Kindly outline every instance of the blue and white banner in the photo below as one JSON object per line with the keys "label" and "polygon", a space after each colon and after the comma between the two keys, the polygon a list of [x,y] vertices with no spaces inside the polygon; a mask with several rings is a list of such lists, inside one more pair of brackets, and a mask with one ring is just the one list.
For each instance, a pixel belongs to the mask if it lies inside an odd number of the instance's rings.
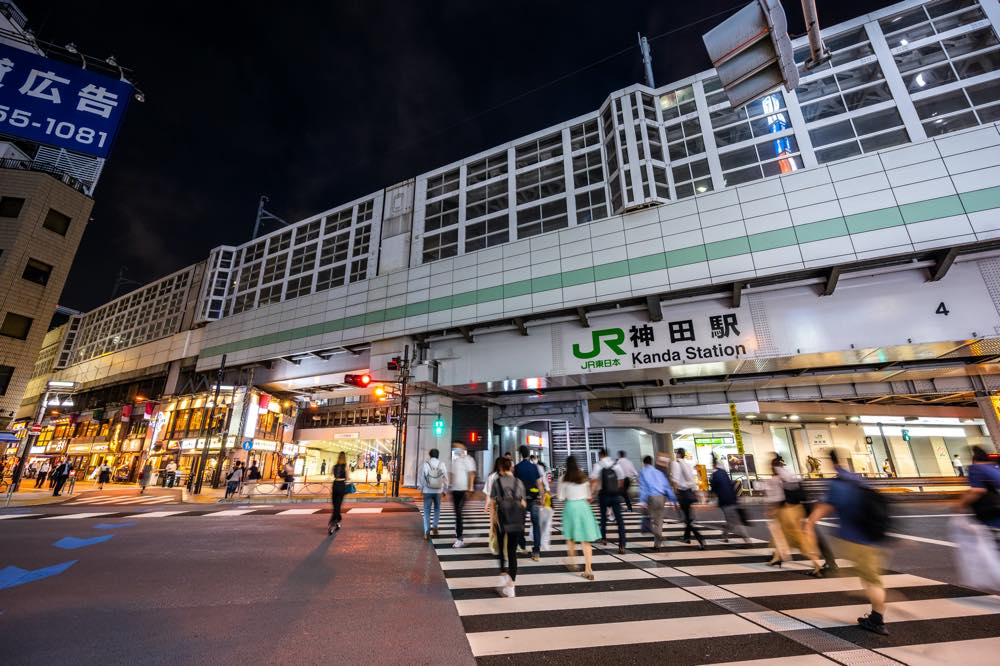
{"label": "blue and white banner", "polygon": [[0,133],[99,157],[108,155],[132,91],[130,83],[14,48],[0,43]]}

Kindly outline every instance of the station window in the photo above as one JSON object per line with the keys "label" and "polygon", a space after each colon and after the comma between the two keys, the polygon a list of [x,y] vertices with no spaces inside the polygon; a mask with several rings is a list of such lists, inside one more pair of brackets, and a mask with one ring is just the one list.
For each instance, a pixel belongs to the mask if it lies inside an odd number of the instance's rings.
{"label": "station window", "polygon": [[305,275],[301,277],[290,279],[287,284],[285,298],[290,299],[310,294],[311,293],[313,275]]}
{"label": "station window", "polygon": [[555,201],[525,208],[517,211],[517,234],[520,239],[563,228],[568,226],[566,203],[565,199],[560,199]]}
{"label": "station window", "polygon": [[555,133],[520,145],[515,148],[516,167],[520,168],[543,162],[563,154],[562,147],[562,133]]}
{"label": "station window", "polygon": [[921,119],[928,136],[935,136],[983,123],[995,122],[1000,119],[1000,78],[932,97],[925,98],[914,102],[917,113]]}
{"label": "station window", "polygon": [[277,256],[272,256],[267,259],[264,266],[261,283],[266,284],[284,278],[288,256],[287,252]]}
{"label": "station window", "polygon": [[672,167],[676,195],[678,199],[692,196],[697,193],[704,193],[713,189],[707,159],[700,159]]}
{"label": "station window", "polygon": [[458,223],[458,197],[455,196],[426,204],[424,226],[425,231],[430,231],[454,225]]}
{"label": "station window", "polygon": [[51,265],[29,257],[22,275],[23,279],[39,284],[43,286],[47,285],[53,269]]}
{"label": "station window", "polygon": [[725,185],[731,186],[783,173],[787,173],[804,168],[794,136],[786,136],[778,140],[769,140],[721,154],[720,159]]}
{"label": "station window", "polygon": [[593,150],[573,157],[574,185],[575,189],[580,189],[604,183],[603,167],[599,150]]}
{"label": "station window", "polygon": [[324,266],[339,262],[346,261],[349,253],[350,232],[344,232],[339,234],[325,238],[322,244],[319,265]]}
{"label": "station window", "polygon": [[268,252],[269,255],[273,255],[290,247],[291,243],[292,231],[290,230],[272,237],[269,241]]}
{"label": "station window", "polygon": [[357,221],[359,225],[370,221],[373,219],[374,204],[374,200],[369,200],[358,205]]}
{"label": "station window", "polygon": [[43,227],[60,235],[64,236],[67,234],[71,221],[70,217],[53,209],[49,209],[43,223]]}
{"label": "station window", "polygon": [[289,276],[294,276],[314,270],[317,253],[317,245],[315,243],[308,245],[295,248],[291,254],[291,260],[289,266]]}
{"label": "station window", "polygon": [[256,260],[263,258],[265,251],[266,241],[262,240],[249,247],[245,248],[242,262],[244,265]]}
{"label": "station window", "polygon": [[295,229],[295,244],[298,245],[318,238],[320,234],[320,229],[322,224],[322,220],[316,220],[300,226]]}
{"label": "station window", "polygon": [[351,283],[357,282],[367,278],[367,274],[368,258],[362,258],[351,262],[350,269],[350,276],[349,278]]}
{"label": "station window", "polygon": [[867,33],[862,26],[839,34],[824,38],[831,55],[831,60],[810,70],[805,69],[805,63],[810,55],[810,50],[807,46],[794,51],[794,59],[799,68],[799,74],[803,79],[810,74],[837,67],[875,54],[868,40]]}
{"label": "station window", "polygon": [[16,197],[8,197],[0,197],[0,218],[16,218],[19,216],[24,203],[25,203],[25,199]]}
{"label": "station window", "polygon": [[563,162],[555,162],[537,169],[531,169],[516,175],[516,202],[520,204],[547,198],[565,192],[565,183]]}
{"label": "station window", "polygon": [[604,186],[581,192],[575,194],[576,214],[576,220],[577,224],[585,223],[605,218],[608,216],[606,201],[606,194]]}
{"label": "station window", "polygon": [[7,390],[12,379],[15,368],[11,366],[4,365],[0,365],[0,396],[6,395]]}
{"label": "station window", "polygon": [[571,150],[576,151],[582,150],[587,148],[599,146],[600,142],[600,136],[596,119],[594,119],[572,127],[570,132],[571,142]]}
{"label": "station window", "polygon": [[8,312],[5,316],[3,321],[0,325],[0,335],[16,339],[23,340],[27,339],[33,322],[32,318],[11,312]]}
{"label": "station window", "polygon": [[316,292],[323,291],[335,287],[343,286],[345,283],[346,265],[339,265],[328,269],[322,270],[317,273],[316,288]]}
{"label": "station window", "polygon": [[508,207],[508,195],[507,180],[499,181],[468,190],[466,197],[466,220],[472,220],[490,214],[505,211]]}
{"label": "station window", "polygon": [[262,306],[268,304],[280,302],[282,299],[282,292],[283,284],[280,283],[261,288],[259,294],[258,306]]}
{"label": "station window", "polygon": [[477,222],[468,225],[465,230],[465,249],[466,253],[505,243],[509,241],[509,218],[507,212],[502,214]]}
{"label": "station window", "polygon": [[427,178],[427,189],[426,196],[428,200],[441,196],[450,192],[456,192],[459,188],[459,169],[448,172]]}
{"label": "station window", "polygon": [[810,137],[815,149],[816,158],[820,164],[878,150],[895,145],[906,143],[909,139],[898,112],[893,106],[870,114],[857,115],[845,120],[809,130]]}
{"label": "station window", "polygon": [[353,218],[353,209],[350,208],[331,215],[325,218],[325,226],[324,233],[327,235],[340,231],[348,230],[351,227]]}
{"label": "station window", "polygon": [[687,87],[661,95],[660,100],[661,113],[664,121],[681,117],[696,110],[696,105],[694,93],[692,85]]}
{"label": "station window", "polygon": [[431,235],[423,237],[423,243],[422,262],[424,263],[450,257],[456,256],[458,249],[458,229],[454,229],[438,234]]}
{"label": "station window", "polygon": [[495,178],[508,173],[507,152],[502,152],[471,163],[467,166],[466,173],[466,184],[469,186]]}
{"label": "station window", "polygon": [[370,248],[371,228],[371,224],[367,224],[356,229],[352,256],[356,257],[364,255],[368,253]]}

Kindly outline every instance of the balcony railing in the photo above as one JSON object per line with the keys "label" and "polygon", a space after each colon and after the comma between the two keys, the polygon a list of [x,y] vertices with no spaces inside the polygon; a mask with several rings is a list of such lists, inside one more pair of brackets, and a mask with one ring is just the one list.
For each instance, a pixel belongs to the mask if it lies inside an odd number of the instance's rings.
{"label": "balcony railing", "polygon": [[55,178],[61,182],[84,194],[87,194],[87,187],[85,183],[62,170],[51,166],[42,164],[32,160],[25,160],[10,158],[2,158],[0,161],[0,169],[12,169],[45,173]]}

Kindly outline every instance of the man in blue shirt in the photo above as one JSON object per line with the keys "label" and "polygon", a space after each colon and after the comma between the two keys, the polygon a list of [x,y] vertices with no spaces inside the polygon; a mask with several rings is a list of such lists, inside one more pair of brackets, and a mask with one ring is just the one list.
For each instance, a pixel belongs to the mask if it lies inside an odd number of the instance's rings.
{"label": "man in blue shirt", "polygon": [[836,513],[840,520],[837,532],[839,550],[843,551],[843,556],[852,561],[872,609],[868,615],[858,618],[858,624],[864,629],[882,635],[888,635],[883,616],[885,609],[886,592],[881,577],[883,555],[881,550],[872,540],[865,536],[861,523],[863,511],[862,486],[864,482],[861,476],[841,466],[840,456],[835,449],[831,449],[830,455],[837,476],[830,484],[826,497],[809,515],[808,524],[810,530],[815,530],[815,524],[825,516]]}
{"label": "man in blue shirt", "polygon": [[[539,481],[541,475],[537,464],[529,459],[530,453],[528,446],[522,445],[518,448],[521,461],[514,467],[514,476],[521,481],[525,489],[527,506],[526,511],[530,513],[532,529],[532,551],[531,560],[540,561],[541,525],[540,513],[542,492]],[[519,548],[526,552],[527,546],[525,532],[522,531],[519,540]]]}
{"label": "man in blue shirt", "polygon": [[729,535],[742,537],[745,543],[750,543],[749,535],[739,513],[738,500],[731,477],[720,464],[718,459],[713,453],[712,457],[714,470],[709,480],[711,489],[717,498],[718,504],[725,518],[724,541],[728,543]]}
{"label": "man in blue shirt", "polygon": [[651,456],[646,456],[643,460],[643,467],[639,474],[639,483],[640,493],[639,502],[646,505],[652,532],[654,536],[654,550],[659,549],[662,539],[662,522],[664,517],[666,500],[676,503],[676,498],[664,473],[655,467]]}
{"label": "man in blue shirt", "polygon": [[1000,467],[993,463],[984,449],[978,446],[972,446],[972,463],[969,468],[968,473],[970,488],[963,496],[960,503],[962,507],[972,509],[978,519],[988,526],[994,529],[1000,529],[1000,516],[996,515],[1000,500],[994,496],[1000,491]]}

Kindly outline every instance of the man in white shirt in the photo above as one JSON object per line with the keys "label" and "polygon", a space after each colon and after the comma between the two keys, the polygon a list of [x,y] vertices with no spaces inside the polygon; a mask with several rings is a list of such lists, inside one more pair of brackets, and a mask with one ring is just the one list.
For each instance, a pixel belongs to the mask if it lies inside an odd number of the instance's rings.
{"label": "man in white shirt", "polygon": [[623,495],[627,510],[632,512],[633,508],[629,492],[630,488],[638,477],[638,472],[635,467],[627,457],[625,451],[618,451],[618,457],[617,464],[624,474]]}
{"label": "man in white shirt", "polygon": [[601,449],[599,453],[600,458],[598,464],[594,466],[590,476],[592,486],[598,490],[598,496],[600,512],[600,528],[602,540],[602,545],[607,545],[606,529],[608,508],[613,512],[618,527],[619,539],[619,553],[624,554],[626,545],[625,525],[622,514],[621,505],[621,496],[624,485],[625,474],[617,463],[609,457],[606,449]]}
{"label": "man in white shirt", "polygon": [[693,506],[697,501],[697,495],[698,481],[691,463],[685,459],[686,451],[682,448],[677,448],[675,454],[675,460],[671,463],[670,472],[670,479],[675,489],[679,505],[683,513],[685,524],[685,530],[682,541],[689,544],[691,536],[695,537],[699,544],[699,550],[705,550],[705,540],[693,523]]}
{"label": "man in white shirt", "polygon": [[174,486],[176,478],[177,465],[175,461],[172,460],[167,463],[165,470],[166,476],[165,486],[169,488]]}
{"label": "man in white shirt", "polygon": [[474,480],[476,472],[476,466],[473,457],[468,455],[464,443],[455,440],[452,444],[453,454],[451,480],[450,488],[452,493],[453,505],[455,513],[456,540],[453,544],[454,548],[464,548],[463,533],[463,508],[467,492],[474,488]]}

